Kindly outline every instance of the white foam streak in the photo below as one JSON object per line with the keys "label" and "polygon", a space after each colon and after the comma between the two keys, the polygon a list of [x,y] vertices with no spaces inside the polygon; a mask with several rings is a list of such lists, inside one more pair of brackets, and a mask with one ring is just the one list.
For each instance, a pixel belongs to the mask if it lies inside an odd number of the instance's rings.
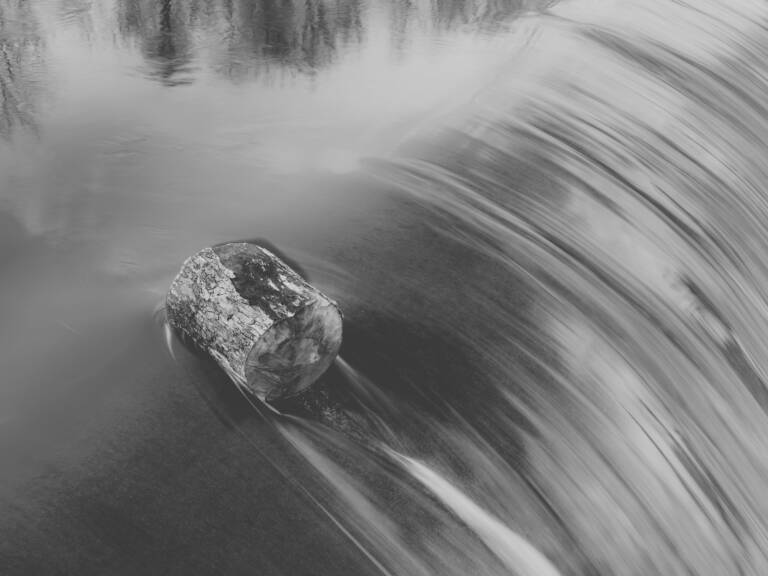
{"label": "white foam streak", "polygon": [[484,543],[498,558],[505,566],[520,576],[561,576],[560,572],[539,550],[493,515],[479,506],[475,502],[432,469],[415,459],[390,451],[391,455],[416,479],[432,492],[445,505],[473,530]]}

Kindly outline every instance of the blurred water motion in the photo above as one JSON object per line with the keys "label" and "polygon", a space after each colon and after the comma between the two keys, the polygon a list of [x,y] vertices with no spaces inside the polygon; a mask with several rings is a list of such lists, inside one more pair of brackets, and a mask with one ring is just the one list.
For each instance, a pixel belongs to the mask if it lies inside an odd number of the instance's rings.
{"label": "blurred water motion", "polygon": [[[509,1],[396,1],[0,0],[0,574],[299,574],[746,575],[768,574],[768,391],[767,164],[768,8],[758,0],[513,2]],[[318,413],[310,398],[284,418],[245,401],[215,366],[167,338],[158,315],[166,289],[183,258],[212,242],[266,237],[345,310],[345,341],[340,360],[319,385],[332,410]]]}

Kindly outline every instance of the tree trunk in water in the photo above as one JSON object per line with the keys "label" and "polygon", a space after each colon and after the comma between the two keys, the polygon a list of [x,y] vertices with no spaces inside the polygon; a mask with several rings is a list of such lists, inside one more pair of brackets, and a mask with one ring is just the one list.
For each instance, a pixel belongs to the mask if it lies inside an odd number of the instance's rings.
{"label": "tree trunk in water", "polygon": [[339,350],[342,336],[342,316],[337,304],[310,285],[267,249],[248,243],[231,243],[204,249],[185,261],[180,272],[173,281],[166,299],[166,308],[169,324],[197,346],[209,353],[238,385],[266,402],[295,395],[309,386],[329,367]]}

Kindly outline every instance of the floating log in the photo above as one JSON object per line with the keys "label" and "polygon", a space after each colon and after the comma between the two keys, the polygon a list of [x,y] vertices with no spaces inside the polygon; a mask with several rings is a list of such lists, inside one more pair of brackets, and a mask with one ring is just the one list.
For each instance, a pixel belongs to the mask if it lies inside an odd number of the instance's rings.
{"label": "floating log", "polygon": [[170,288],[166,300],[166,308],[169,324],[198,347],[211,355],[238,386],[267,402],[292,396],[307,388],[326,371],[338,353],[342,338],[342,316],[337,304],[305,281],[270,251],[252,243],[238,242],[206,248],[186,260]]}

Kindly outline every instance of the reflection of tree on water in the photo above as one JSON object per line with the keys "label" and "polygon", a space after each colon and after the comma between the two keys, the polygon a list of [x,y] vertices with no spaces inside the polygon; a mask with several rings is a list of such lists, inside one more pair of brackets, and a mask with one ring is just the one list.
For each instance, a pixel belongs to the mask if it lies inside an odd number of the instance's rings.
{"label": "reflection of tree on water", "polygon": [[121,0],[117,2],[118,29],[123,39],[135,39],[149,66],[149,75],[165,84],[172,86],[191,82],[190,72],[193,55],[189,39],[191,29],[194,25],[191,8],[197,4],[196,0],[189,2],[182,0]]}
{"label": "reflection of tree on water", "polygon": [[150,32],[143,41],[143,49],[147,58],[153,67],[153,75],[160,79],[166,85],[178,85],[192,81],[184,75],[190,71],[189,65],[191,58],[189,47],[187,27],[184,23],[185,19],[181,9],[175,8],[179,3],[172,0],[160,0],[157,12],[157,16],[150,21]]}
{"label": "reflection of tree on water", "polygon": [[340,43],[360,40],[362,36],[362,24],[360,16],[360,6],[358,0],[305,0],[301,1],[269,0],[235,0],[230,13],[229,30],[225,52],[218,55],[221,64],[217,68],[234,77],[268,73],[276,68],[290,72],[311,73],[331,63],[335,56]]}
{"label": "reflection of tree on water", "polygon": [[41,62],[41,54],[43,43],[38,31],[37,21],[29,2],[24,0],[0,0],[0,135],[8,137],[14,129],[22,127],[35,128],[33,100],[38,90],[34,75]]}
{"label": "reflection of tree on water", "polygon": [[189,0],[123,0],[118,3],[119,27],[123,36],[137,38],[155,76],[172,85],[189,81],[188,74],[193,59],[206,62],[218,72],[235,79],[251,76],[269,76],[277,72],[311,74],[333,63],[345,46],[361,43],[373,21],[372,14],[380,8],[390,13],[389,26],[395,50],[403,48],[409,32],[415,25],[443,33],[469,24],[476,30],[499,27],[523,11],[546,7],[553,0],[429,0],[422,2],[411,0],[382,1],[380,6],[361,0]]}
{"label": "reflection of tree on water", "polygon": [[183,26],[179,27],[175,26],[172,8],[172,0],[162,0],[160,8],[160,22],[158,35],[148,52],[156,61],[159,76],[167,83],[178,84],[180,80],[174,80],[178,73],[183,71],[189,59],[188,52],[186,48],[186,37]]}
{"label": "reflection of tree on water", "polygon": [[310,72],[331,62],[339,43],[358,41],[363,37],[359,0],[213,0],[209,2],[197,0],[124,0],[118,4],[119,29],[123,37],[137,39],[155,77],[173,85],[189,81],[188,74],[193,59],[207,60],[218,71],[233,77],[264,74],[276,69],[298,72]]}
{"label": "reflection of tree on water", "polygon": [[395,52],[401,52],[406,48],[412,27],[417,26],[437,34],[464,28],[476,33],[501,31],[512,22],[515,17],[527,12],[542,11],[559,0],[430,0],[420,2],[416,0],[398,0],[389,4],[390,25]]}
{"label": "reflection of tree on water", "polygon": [[476,26],[493,28],[508,23],[513,16],[529,10],[540,9],[555,2],[544,0],[431,0],[432,19],[436,27],[444,29],[450,29],[460,26],[472,24]]}
{"label": "reflection of tree on water", "polygon": [[124,38],[141,37],[144,26],[144,14],[142,8],[142,0],[123,0],[118,3],[116,8],[118,15],[118,30],[120,35]]}

